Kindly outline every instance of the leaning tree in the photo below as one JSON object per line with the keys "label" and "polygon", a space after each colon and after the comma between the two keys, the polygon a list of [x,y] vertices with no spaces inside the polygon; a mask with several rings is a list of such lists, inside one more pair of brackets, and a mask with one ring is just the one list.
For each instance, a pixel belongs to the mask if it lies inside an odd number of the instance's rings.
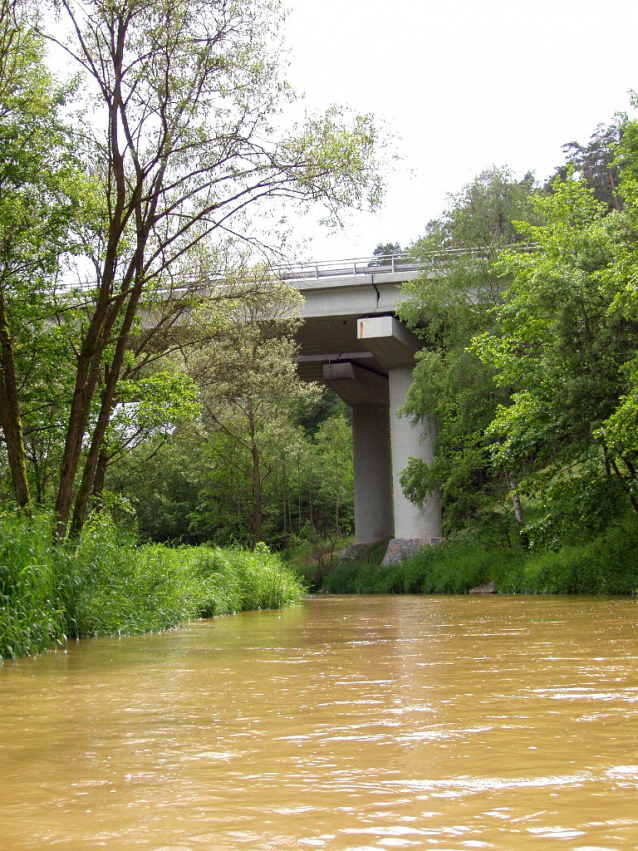
{"label": "leaning tree", "polygon": [[68,33],[63,38],[41,29],[42,35],[61,46],[82,71],[86,94],[84,116],[76,129],[78,144],[97,196],[83,232],[93,280],[83,295],[86,306],[75,347],[74,385],[68,413],[56,505],[59,536],[66,535],[73,511],[72,529],[81,529],[86,501],[94,483],[98,462],[142,307],[160,301],[200,245],[232,239],[263,247],[255,223],[283,199],[285,207],[322,201],[332,219],[345,207],[379,203],[381,189],[378,136],[371,116],[348,116],[338,107],[286,130],[280,114],[291,94],[280,73],[279,34],[282,18],[277,0],[58,0],[55,5]]}

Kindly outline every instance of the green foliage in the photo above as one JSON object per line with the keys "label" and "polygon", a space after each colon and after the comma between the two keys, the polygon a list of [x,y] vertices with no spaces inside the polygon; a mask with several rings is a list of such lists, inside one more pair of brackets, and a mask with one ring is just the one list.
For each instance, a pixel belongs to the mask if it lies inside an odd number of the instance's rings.
{"label": "green foliage", "polygon": [[[73,352],[66,350],[53,303],[54,280],[60,269],[62,255],[78,249],[78,238],[71,233],[81,218],[88,187],[69,130],[60,119],[61,107],[71,89],[57,86],[44,61],[44,43],[23,21],[25,5],[4,0],[0,5],[0,216],[0,418],[16,503],[26,507],[31,501],[31,489],[39,503],[44,497],[48,470],[59,438],[59,415],[61,399],[69,389],[64,372],[72,367]],[[27,478],[27,458],[30,462],[30,482]]]}
{"label": "green foliage", "polygon": [[334,529],[334,536],[338,538],[353,532],[354,520],[352,430],[350,422],[344,416],[335,416],[325,421],[317,433],[314,460],[318,474],[317,479],[315,505],[315,518],[324,533]]}
{"label": "green foliage", "polygon": [[[617,273],[615,235],[619,213],[608,214],[584,182],[569,179],[555,182],[553,195],[538,198],[535,203],[542,220],[538,225],[520,224],[521,232],[539,247],[533,253],[505,252],[499,265],[513,280],[496,312],[498,328],[475,337],[473,347],[485,364],[494,369],[498,385],[515,388],[510,403],[499,406],[487,435],[493,443],[492,455],[495,467],[516,472],[527,490],[548,496],[553,477],[571,469],[573,478],[584,465],[612,469],[619,479],[624,479],[616,462],[630,460],[624,451],[617,454],[619,407],[624,400],[629,408],[632,394],[626,395],[628,370],[638,351],[638,325],[620,308],[616,297],[624,282]],[[593,479],[580,476],[580,487],[585,489]]]}
{"label": "green foliage", "polygon": [[250,552],[239,548],[180,547],[172,549],[158,544],[139,545],[133,535],[116,528],[108,514],[103,513],[90,518],[76,547],[51,545],[51,526],[42,518],[34,520],[3,515],[0,520],[0,658],[40,653],[69,636],[128,635],[170,629],[190,619],[260,608],[278,608],[298,601],[305,590],[301,582],[283,563],[280,557],[263,545]]}
{"label": "green foliage", "polygon": [[240,610],[273,609],[280,608],[299,601],[304,588],[298,577],[284,566],[280,556],[271,552],[265,544],[259,543],[253,551],[236,547],[224,549],[203,547],[189,551],[190,569],[201,584],[201,596],[198,602],[199,614],[204,617],[235,612]]}
{"label": "green foliage", "polygon": [[387,266],[392,264],[392,257],[403,254],[403,250],[400,243],[387,242],[389,243],[378,243],[373,252],[373,259],[370,264],[372,266]]}
{"label": "green foliage", "polygon": [[543,549],[529,553],[519,546],[506,547],[492,545],[476,535],[461,535],[447,543],[424,548],[413,558],[401,564],[384,567],[380,564],[381,555],[375,559],[343,560],[326,576],[321,589],[336,594],[356,593],[463,594],[480,585],[493,581],[499,593],[522,594],[635,594],[638,588],[638,525],[632,516],[610,526],[587,543],[565,545],[558,551]]}
{"label": "green foliage", "polygon": [[451,206],[441,219],[429,223],[426,235],[411,250],[421,259],[435,264],[421,277],[403,287],[406,297],[399,310],[400,317],[425,341],[425,347],[417,356],[417,364],[405,411],[414,418],[437,423],[434,463],[429,466],[413,458],[401,479],[407,496],[419,504],[434,489],[441,490],[445,534],[489,516],[488,507],[510,489],[510,478],[492,466],[487,431],[499,404],[505,404],[509,398],[508,388],[494,383],[493,368],[483,363],[470,347],[473,337],[494,329],[494,308],[501,303],[506,283],[495,264],[502,250],[521,239],[513,220],[532,213],[531,196],[533,181],[528,175],[520,182],[506,169],[493,169],[483,173],[451,200]]}
{"label": "green foliage", "polygon": [[608,126],[600,124],[585,145],[573,141],[562,146],[566,156],[566,163],[559,167],[544,187],[546,192],[553,193],[556,176],[563,180],[568,179],[572,171],[581,179],[585,181],[594,194],[597,200],[605,204],[608,211],[622,209],[622,199],[619,193],[621,163],[616,156],[618,146],[623,134],[622,122],[617,120]]}
{"label": "green foliage", "polygon": [[359,558],[339,560],[327,574],[321,585],[321,590],[334,594],[404,593],[401,581],[402,567],[397,565],[383,567],[381,563],[386,546],[380,550],[372,551]]}
{"label": "green foliage", "polygon": [[[252,459],[245,446],[237,442],[242,435],[185,423],[176,428],[168,441],[152,440],[143,442],[128,456],[121,459],[109,473],[108,489],[132,504],[141,534],[146,539],[192,543],[208,541],[223,545],[235,543],[251,544],[254,536]],[[302,396],[301,415],[294,401],[284,408],[274,423],[267,423],[259,436],[263,538],[276,549],[283,549],[302,539],[311,539],[321,550],[329,539],[333,541],[351,534],[354,520],[351,428],[341,406],[311,401]],[[306,428],[295,423],[299,416],[304,416]],[[120,510],[114,509],[118,519],[124,519]]]}
{"label": "green foliage", "polygon": [[[188,361],[188,369],[199,387],[203,413],[198,423],[200,438],[206,445],[211,478],[218,481],[221,472],[225,479],[216,508],[222,510],[234,502],[238,526],[253,542],[262,540],[267,530],[264,524],[268,519],[268,501],[266,491],[282,469],[287,473],[287,456],[299,451],[300,436],[289,416],[301,399],[318,396],[317,389],[299,381],[293,360],[297,347],[293,336],[298,323],[295,314],[299,304],[299,296],[290,286],[274,282],[265,296],[248,299],[239,304],[227,328],[215,339],[195,348]],[[200,516],[211,512],[203,507]]]}
{"label": "green foliage", "polygon": [[[525,524],[525,533],[531,549],[546,548],[557,551],[563,546],[589,542],[604,532],[606,528],[611,527],[624,512],[627,506],[626,495],[620,482],[595,463],[588,463],[573,471],[553,476],[547,475],[548,482],[540,488],[535,508],[536,517]],[[531,485],[538,485],[538,480],[532,480]]]}
{"label": "green foliage", "polygon": [[93,636],[109,634],[131,635],[145,632],[166,630],[194,616],[192,596],[188,573],[182,569],[174,553],[158,544],[138,547],[132,534],[117,529],[107,514],[101,513],[96,515],[87,523],[64,581],[64,601],[69,621],[70,636]]}
{"label": "green foliage", "polygon": [[198,506],[206,504],[206,456],[192,428],[186,423],[175,429],[169,441],[156,438],[141,442],[132,452],[121,456],[109,471],[107,482],[107,495],[112,494],[127,504],[114,508],[113,512],[118,524],[126,523],[130,508],[142,538],[159,542],[179,542],[192,545],[203,540],[204,524],[197,522]]}
{"label": "green foliage", "polygon": [[[32,13],[34,31],[15,23],[14,13],[31,6],[9,0],[0,4],[0,278],[1,392],[0,418],[17,505],[31,505],[29,485],[35,483],[36,501],[49,504],[55,491],[58,536],[79,534],[91,504],[99,506],[107,465],[142,438],[161,432],[167,438],[175,423],[194,417],[192,393],[181,375],[149,365],[192,344],[202,300],[220,317],[230,301],[249,307],[254,281],[246,281],[240,298],[235,298],[236,278],[255,257],[271,251],[281,257],[286,215],[321,204],[327,221],[338,221],[340,209],[380,204],[385,144],[371,115],[351,115],[337,105],[281,133],[275,129],[282,108],[294,97],[280,70],[281,12],[279,1],[168,0],[157,5],[129,0],[114,4],[93,0],[54,3],[60,17],[51,31],[49,17]],[[245,474],[246,449],[252,463],[253,539],[262,538],[261,491],[272,470],[259,471],[257,459],[291,436],[267,412],[240,429],[226,409],[223,428],[237,437],[235,459]],[[58,89],[43,60],[46,40],[60,44],[77,64],[87,109],[63,124],[59,107],[70,90]],[[276,399],[275,380],[296,382],[271,343],[259,351],[262,373],[244,371],[244,393],[234,393],[233,402]],[[71,295],[68,284],[74,253],[83,255],[76,269],[93,271]],[[229,409],[228,387],[218,369],[217,390]],[[285,309],[265,324],[283,324]]]}

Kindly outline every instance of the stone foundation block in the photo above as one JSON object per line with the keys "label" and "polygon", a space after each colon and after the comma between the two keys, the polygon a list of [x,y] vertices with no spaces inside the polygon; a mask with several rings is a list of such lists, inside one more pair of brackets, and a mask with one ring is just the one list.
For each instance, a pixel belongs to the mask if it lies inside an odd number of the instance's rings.
{"label": "stone foundation block", "polygon": [[431,537],[429,538],[392,539],[389,544],[385,555],[382,564],[387,565],[403,562],[418,552],[422,547],[434,545],[443,541],[444,539],[440,537]]}

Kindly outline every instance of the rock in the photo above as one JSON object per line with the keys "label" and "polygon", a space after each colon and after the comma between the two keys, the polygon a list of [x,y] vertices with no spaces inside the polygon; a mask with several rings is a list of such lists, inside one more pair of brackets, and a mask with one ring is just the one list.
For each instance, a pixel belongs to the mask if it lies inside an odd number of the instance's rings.
{"label": "rock", "polygon": [[469,591],[470,594],[494,594],[498,593],[495,582],[490,580],[489,582],[474,588]]}

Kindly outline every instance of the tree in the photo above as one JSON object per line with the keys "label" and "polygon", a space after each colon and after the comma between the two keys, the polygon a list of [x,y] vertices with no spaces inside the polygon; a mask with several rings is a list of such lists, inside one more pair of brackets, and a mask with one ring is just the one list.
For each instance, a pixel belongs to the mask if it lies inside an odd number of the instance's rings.
{"label": "tree", "polygon": [[[84,70],[102,114],[83,126],[85,157],[102,188],[101,217],[96,222],[91,254],[95,278],[91,308],[78,346],[73,397],[70,408],[57,497],[58,535],[66,533],[85,434],[92,423],[74,525],[81,527],[84,505],[95,479],[99,455],[112,414],[132,330],[141,304],[165,299],[171,279],[195,247],[217,234],[221,241],[233,236],[260,247],[246,216],[279,197],[287,203],[321,201],[328,207],[328,217],[334,219],[341,207],[379,202],[381,185],[376,160],[378,145],[372,118],[360,115],[351,122],[337,108],[286,135],[273,127],[279,106],[288,93],[278,74],[277,53],[268,46],[277,42],[278,8],[275,0],[122,0],[116,3],[92,0],[76,3],[60,0],[71,33],[65,47]],[[94,421],[91,408],[99,392]]]}
{"label": "tree", "polygon": [[495,466],[519,471],[527,489],[540,495],[551,514],[558,509],[551,504],[567,494],[572,502],[575,492],[597,493],[591,502],[600,516],[600,499],[605,489],[610,494],[609,511],[615,511],[617,502],[612,478],[627,491],[638,511],[633,493],[637,474],[631,457],[619,447],[615,439],[623,399],[627,400],[629,369],[638,351],[638,323],[617,299],[627,285],[618,256],[625,251],[620,233],[626,229],[628,213],[609,212],[586,184],[570,175],[567,180],[556,179],[552,195],[535,200],[541,223],[518,225],[524,238],[538,247],[533,253],[506,252],[500,266],[512,280],[496,313],[498,329],[478,336],[473,346],[483,362],[495,370],[497,384],[513,388],[510,402],[499,407],[487,435],[494,441],[493,459]]}
{"label": "tree", "polygon": [[378,243],[373,252],[373,259],[369,265],[372,266],[383,266],[392,265],[392,257],[401,255],[403,251],[399,242],[394,243]]}
{"label": "tree", "polygon": [[622,209],[622,198],[619,191],[621,164],[616,155],[617,149],[622,137],[623,129],[622,121],[616,120],[610,126],[598,125],[586,146],[574,141],[561,146],[566,156],[566,163],[558,168],[555,173],[546,183],[545,190],[551,194],[557,176],[563,181],[569,178],[570,171],[586,182],[587,186],[592,189],[597,200],[605,204],[608,212]]}
{"label": "tree", "polygon": [[[323,423],[317,435],[317,446],[316,461],[321,474],[318,490],[319,502],[316,508],[322,508],[324,516],[320,531],[325,535],[333,530],[337,540],[351,533],[354,519],[352,437],[352,426],[344,416],[335,416]],[[315,510],[315,516],[319,515],[319,511]]]}
{"label": "tree", "polygon": [[250,483],[250,506],[252,514],[254,543],[263,540],[264,483],[274,474],[281,447],[294,444],[294,430],[290,422],[290,412],[299,399],[315,395],[314,388],[304,383],[296,376],[294,331],[298,321],[293,316],[299,302],[299,295],[287,285],[281,283],[268,299],[243,300],[236,308],[233,325],[218,338],[189,356],[189,369],[202,391],[203,429],[217,436],[209,442],[212,454],[220,456],[239,481]]}
{"label": "tree", "polygon": [[42,350],[51,336],[48,328],[42,329],[43,320],[51,317],[52,280],[62,251],[69,248],[68,235],[70,222],[76,214],[81,181],[77,162],[73,156],[69,135],[59,118],[59,109],[68,91],[56,87],[43,62],[43,43],[24,22],[24,6],[16,0],[0,0],[0,146],[2,150],[0,165],[0,419],[18,508],[29,509],[31,501],[28,479],[23,424],[24,407],[33,402],[33,395],[25,383],[33,384],[34,363],[42,363]]}
{"label": "tree", "polygon": [[499,403],[507,403],[508,387],[494,384],[492,367],[483,363],[469,347],[474,336],[494,327],[494,309],[501,303],[507,283],[495,265],[503,249],[522,239],[513,222],[532,213],[531,196],[535,186],[529,174],[519,181],[506,169],[491,169],[482,173],[451,199],[450,207],[440,219],[430,222],[425,236],[414,244],[410,251],[428,266],[428,272],[403,287],[405,298],[399,309],[399,316],[424,340],[424,348],[417,356],[417,363],[405,410],[408,415],[436,422],[438,427],[433,465],[412,459],[401,480],[409,498],[420,504],[431,491],[441,489],[444,514],[444,527],[447,533],[491,513],[495,498],[513,489],[516,503],[516,491],[513,476],[493,468],[486,431]]}

